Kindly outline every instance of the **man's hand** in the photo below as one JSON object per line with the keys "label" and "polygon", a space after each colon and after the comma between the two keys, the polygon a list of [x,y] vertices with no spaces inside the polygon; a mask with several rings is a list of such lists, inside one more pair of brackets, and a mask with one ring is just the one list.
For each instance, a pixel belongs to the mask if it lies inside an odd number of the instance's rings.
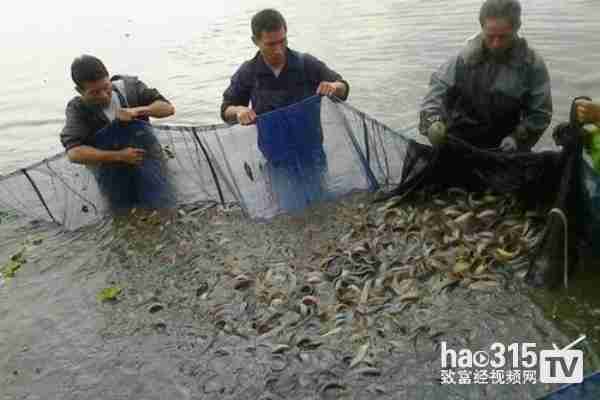
{"label": "man's hand", "polygon": [[250,125],[256,122],[257,115],[256,114],[253,110],[247,107],[240,106],[237,111],[236,114],[237,121],[242,125]]}
{"label": "man's hand", "polygon": [[317,89],[316,94],[330,97],[333,96],[343,99],[347,97],[347,92],[348,88],[346,84],[342,81],[338,81],[332,82],[324,81],[319,84]]}
{"label": "man's hand", "polygon": [[600,104],[589,101],[584,99],[576,100],[576,111],[577,119],[582,123],[595,123],[600,122]]}
{"label": "man's hand", "polygon": [[445,124],[441,121],[436,121],[428,128],[427,132],[427,136],[429,140],[434,147],[441,145],[446,141],[447,135],[447,129]]}
{"label": "man's hand", "polygon": [[145,150],[137,148],[128,147],[119,151],[119,161],[131,165],[140,165],[143,161],[145,153]]}
{"label": "man's hand", "polygon": [[518,125],[514,131],[508,136],[503,139],[500,145],[501,151],[506,152],[513,152],[519,150],[519,143],[523,143],[527,141],[529,136],[528,131],[526,127],[522,125]]}
{"label": "man's hand", "polygon": [[335,94],[338,87],[336,83],[337,82],[330,82],[324,81],[319,84],[316,93],[319,95],[327,96],[331,96]]}
{"label": "man's hand", "polygon": [[569,145],[573,142],[574,137],[572,137],[570,127],[570,122],[562,122],[556,126],[553,130],[552,136],[556,144],[556,145],[565,147]]}
{"label": "man's hand", "polygon": [[116,112],[116,117],[119,121],[126,122],[130,122],[135,119],[142,118],[149,116],[150,111],[148,107],[137,107],[133,108],[121,108]]}
{"label": "man's hand", "polygon": [[506,136],[502,141],[500,145],[500,149],[504,152],[512,152],[516,151],[518,147],[516,139],[511,136]]}

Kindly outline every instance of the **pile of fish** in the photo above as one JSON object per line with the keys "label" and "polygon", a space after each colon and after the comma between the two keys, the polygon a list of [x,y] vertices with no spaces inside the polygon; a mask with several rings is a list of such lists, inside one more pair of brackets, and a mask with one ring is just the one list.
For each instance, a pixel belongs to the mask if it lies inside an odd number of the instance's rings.
{"label": "pile of fish", "polygon": [[[295,346],[299,348],[315,348],[325,343],[327,339],[348,341],[356,354],[350,363],[351,368],[363,362],[381,335],[389,335],[394,329],[384,327],[398,321],[394,316],[411,309],[423,311],[442,292],[457,286],[474,291],[496,291],[509,284],[514,276],[524,276],[530,255],[543,234],[546,213],[524,209],[513,196],[488,193],[468,193],[456,187],[434,195],[421,194],[411,201],[394,197],[384,204],[340,206],[331,222],[337,226],[346,226],[334,244],[327,244],[311,259],[262,260],[258,272],[234,256],[226,257],[224,273],[232,277],[230,286],[248,299],[250,292],[257,307],[252,329],[263,339],[271,338],[280,343],[273,348],[274,353],[284,352]],[[221,307],[211,311],[218,326],[234,326],[235,319],[225,315],[236,313]],[[313,326],[315,330],[307,336],[306,326]],[[296,337],[297,330],[305,332]],[[377,372],[369,368],[366,373]]]}
{"label": "pile of fish", "polygon": [[[392,198],[384,205],[373,212],[357,216],[355,226],[341,241],[350,244],[349,249],[335,255],[322,265],[323,274],[335,282],[338,298],[343,301],[349,297],[361,301],[371,296],[366,293],[372,289],[374,297],[381,297],[383,293],[392,293],[403,298],[414,298],[404,282],[411,279],[425,279],[437,274],[445,278],[447,282],[456,283],[461,282],[463,286],[483,290],[496,288],[501,277],[527,266],[528,258],[541,236],[545,220],[544,215],[536,211],[525,211],[514,196],[488,193],[468,193],[458,188],[451,188],[424,201],[408,204],[400,198]],[[351,240],[364,235],[366,230],[368,239]]]}
{"label": "pile of fish", "polygon": [[501,267],[527,256],[536,245],[541,236],[546,216],[536,211],[525,211],[514,196],[502,195],[467,193],[457,187],[436,196],[422,206],[402,208],[395,207],[397,200],[393,199],[377,211],[380,215],[376,222],[378,231],[383,233],[382,238],[390,239],[397,236],[409,246],[421,247],[423,251],[420,256],[413,256],[409,250],[409,257],[403,257],[403,264],[415,265],[415,273],[420,274],[437,271],[464,278],[471,275],[477,276],[490,271],[494,267]]}
{"label": "pile of fish", "polygon": [[542,213],[524,210],[513,196],[488,193],[468,193],[457,187],[411,203],[395,197],[380,207],[361,206],[359,210],[347,208],[345,221],[350,221],[350,231],[341,237],[335,251],[319,261],[313,271],[305,271],[304,280],[296,275],[296,271],[286,271],[286,262],[254,277],[242,274],[234,278],[234,288],[241,288],[253,282],[258,302],[275,307],[295,301],[301,314],[307,314],[313,306],[319,305],[320,311],[336,319],[344,309],[380,307],[393,301],[410,302],[420,299],[424,281],[429,283],[428,292],[434,293],[456,284],[475,290],[489,291],[498,289],[515,274],[524,275],[530,254],[541,237],[545,219]]}

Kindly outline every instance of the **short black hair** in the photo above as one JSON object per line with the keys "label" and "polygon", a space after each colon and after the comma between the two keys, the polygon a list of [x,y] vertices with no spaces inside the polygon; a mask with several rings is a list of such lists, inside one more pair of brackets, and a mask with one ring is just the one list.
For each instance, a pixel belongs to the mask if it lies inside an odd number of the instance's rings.
{"label": "short black hair", "polygon": [[251,28],[254,39],[260,39],[260,35],[264,32],[274,32],[278,31],[283,27],[287,32],[287,26],[286,22],[284,18],[280,12],[274,9],[265,9],[260,11],[254,15],[251,21]]}
{"label": "short black hair", "polygon": [[480,14],[479,18],[481,26],[483,27],[486,19],[491,18],[498,18],[507,19],[511,24],[514,29],[518,30],[521,25],[521,5],[518,0],[486,0],[483,4],[480,10]]}
{"label": "short black hair", "polygon": [[74,60],[71,65],[71,76],[73,81],[79,88],[83,88],[84,82],[94,82],[110,76],[105,66],[100,59],[90,55],[81,55]]}

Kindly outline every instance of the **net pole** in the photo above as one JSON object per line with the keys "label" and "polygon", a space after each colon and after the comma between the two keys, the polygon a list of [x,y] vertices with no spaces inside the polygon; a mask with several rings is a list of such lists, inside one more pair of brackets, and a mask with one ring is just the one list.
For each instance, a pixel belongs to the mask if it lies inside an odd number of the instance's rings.
{"label": "net pole", "polygon": [[207,151],[200,139],[197,133],[196,127],[192,127],[192,132],[194,137],[201,149],[206,159],[210,169],[212,176],[217,188],[220,200],[222,205],[225,206],[225,202],[224,197],[220,183],[219,179],[213,166]]}
{"label": "net pole", "polygon": [[58,224],[60,224],[58,222],[53,215],[48,206],[39,189],[34,181],[29,174],[26,169],[22,169],[22,171],[25,176],[28,180],[32,186],[37,195],[38,198],[46,210],[52,221]]}

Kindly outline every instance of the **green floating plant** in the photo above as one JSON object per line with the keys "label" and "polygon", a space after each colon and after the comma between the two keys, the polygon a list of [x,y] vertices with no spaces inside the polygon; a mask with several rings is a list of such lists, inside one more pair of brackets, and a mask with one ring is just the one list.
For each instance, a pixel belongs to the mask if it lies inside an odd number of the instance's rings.
{"label": "green floating plant", "polygon": [[117,287],[111,287],[103,289],[98,293],[97,297],[99,302],[115,301],[117,297],[121,292],[121,288]]}
{"label": "green floating plant", "polygon": [[4,278],[14,278],[15,274],[22,266],[26,261],[24,255],[24,249],[19,252],[13,255],[10,259],[0,270],[0,272]]}

